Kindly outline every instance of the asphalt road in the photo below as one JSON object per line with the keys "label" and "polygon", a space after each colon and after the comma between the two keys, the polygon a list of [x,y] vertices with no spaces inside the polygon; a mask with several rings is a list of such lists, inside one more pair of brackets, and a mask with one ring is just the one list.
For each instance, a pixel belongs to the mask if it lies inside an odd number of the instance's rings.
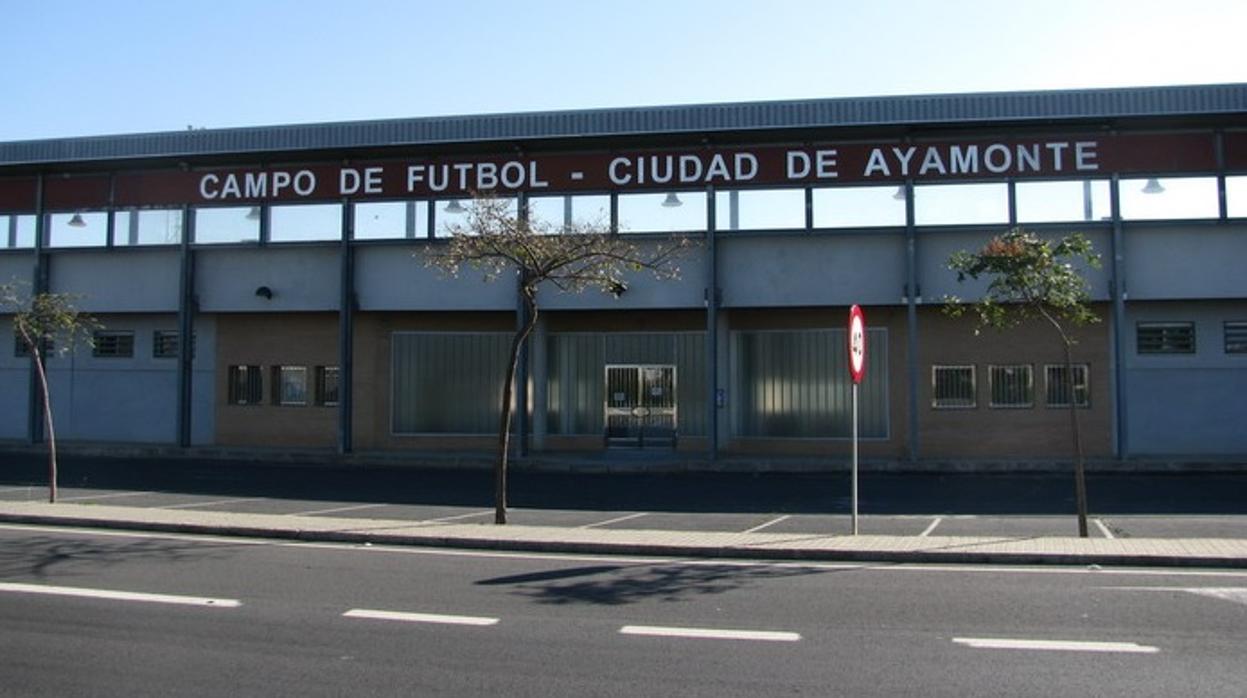
{"label": "asphalt road", "polygon": [[[281,543],[0,525],[0,696],[126,695],[771,696],[779,695],[926,696],[1075,695],[1118,696],[1241,696],[1247,681],[1247,572],[765,564],[485,553]],[[120,597],[117,592],[164,595]]]}

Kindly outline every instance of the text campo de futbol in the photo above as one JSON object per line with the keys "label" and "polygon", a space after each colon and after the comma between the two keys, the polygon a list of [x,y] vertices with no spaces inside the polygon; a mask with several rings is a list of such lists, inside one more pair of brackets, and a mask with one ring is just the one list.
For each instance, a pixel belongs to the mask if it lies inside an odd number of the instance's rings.
{"label": "text campo de futbol", "polygon": [[[548,168],[542,157],[501,161],[472,161],[345,167],[327,175],[323,168],[279,169],[239,172],[206,172],[199,177],[198,192],[203,200],[219,200],[339,196],[400,196],[404,194],[583,189],[599,184],[613,188],[735,184],[781,184],[787,182],[832,182],[838,179],[861,181],[917,177],[1086,173],[1100,170],[1098,140],[1025,143],[895,145],[874,147],[853,156],[857,167],[847,163],[840,148],[664,154],[641,154],[563,159]],[[396,179],[395,168],[402,168],[401,177]],[[589,167],[577,170],[579,162]]]}

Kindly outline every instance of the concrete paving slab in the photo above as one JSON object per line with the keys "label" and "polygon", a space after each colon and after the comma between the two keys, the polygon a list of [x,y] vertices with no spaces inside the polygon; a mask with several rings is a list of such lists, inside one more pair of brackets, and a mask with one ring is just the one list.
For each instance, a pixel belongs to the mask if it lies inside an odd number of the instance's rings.
{"label": "concrete paving slab", "polygon": [[572,510],[556,510],[509,508],[508,513],[508,522],[521,525],[546,526],[555,526],[573,528],[600,523],[628,515],[636,512],[619,512]]}
{"label": "concrete paving slab", "polygon": [[737,532],[746,531],[773,520],[782,514],[756,513],[695,513],[650,512],[645,516],[606,525],[601,527],[605,529],[644,530],[672,530],[695,531]]}
{"label": "concrete paving slab", "polygon": [[[772,533],[812,533],[826,535],[843,535],[851,533],[851,515],[794,515],[763,530]],[[935,517],[923,516],[890,516],[860,515],[859,520],[859,534],[882,535],[917,536],[929,526]]]}
{"label": "concrete paving slab", "polygon": [[1247,539],[1247,517],[1239,516],[1195,516],[1185,515],[1115,516],[1099,517],[1115,536],[1130,538],[1196,538]]}
{"label": "concrete paving slab", "polygon": [[[1002,536],[1019,537],[1024,536],[1047,537],[1078,536],[1077,516],[1071,514],[1066,516],[1022,517],[978,516],[950,516],[943,519],[932,535],[945,536]],[[1089,523],[1089,536],[1094,537],[1105,537],[1099,528]]]}

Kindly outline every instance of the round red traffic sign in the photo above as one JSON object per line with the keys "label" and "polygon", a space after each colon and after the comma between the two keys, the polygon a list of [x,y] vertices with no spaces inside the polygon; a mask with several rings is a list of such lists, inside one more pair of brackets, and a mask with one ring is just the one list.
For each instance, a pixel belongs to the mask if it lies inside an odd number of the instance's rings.
{"label": "round red traffic sign", "polygon": [[855,384],[860,383],[864,375],[866,359],[866,336],[864,315],[859,305],[853,305],[850,310],[848,328],[848,359],[851,378]]}

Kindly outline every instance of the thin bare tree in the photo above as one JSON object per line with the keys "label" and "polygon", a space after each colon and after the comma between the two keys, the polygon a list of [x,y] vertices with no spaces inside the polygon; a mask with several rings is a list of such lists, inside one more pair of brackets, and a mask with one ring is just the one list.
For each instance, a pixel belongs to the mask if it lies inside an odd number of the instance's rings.
{"label": "thin bare tree", "polygon": [[450,226],[450,239],[444,244],[431,246],[423,255],[427,264],[455,277],[466,267],[482,272],[488,281],[514,277],[524,312],[523,322],[513,334],[502,390],[495,467],[495,524],[507,523],[507,478],[515,376],[522,348],[536,324],[539,311],[538,292],[544,288],[557,293],[579,293],[591,288],[618,296],[626,291],[629,275],[646,272],[661,280],[678,277],[677,259],[690,244],[688,237],[675,237],[659,241],[635,241],[611,232],[610,226],[602,222],[572,222],[559,225],[520,217],[507,200],[479,195],[467,207],[462,223]]}

